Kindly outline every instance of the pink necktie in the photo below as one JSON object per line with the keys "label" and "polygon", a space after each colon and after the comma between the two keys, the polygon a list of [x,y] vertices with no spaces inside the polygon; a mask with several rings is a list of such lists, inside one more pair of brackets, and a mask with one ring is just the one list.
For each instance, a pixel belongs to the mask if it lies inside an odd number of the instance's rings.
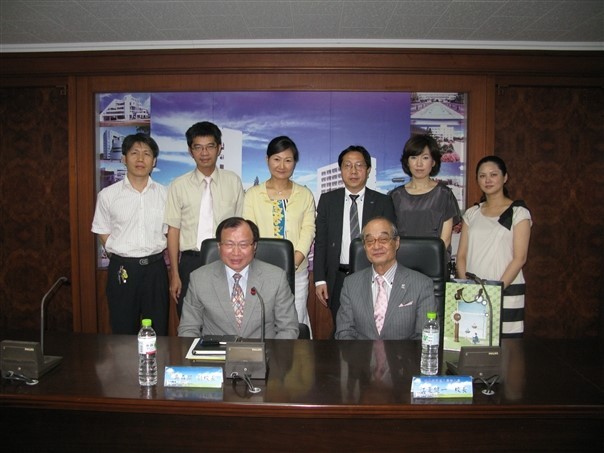
{"label": "pink necktie", "polygon": [[377,294],[374,306],[374,317],[377,329],[380,335],[384,323],[385,315],[388,303],[388,300],[385,287],[384,288],[385,281],[383,277],[378,275],[376,279],[378,286]]}
{"label": "pink necktie", "polygon": [[243,319],[244,303],[245,305],[244,295],[241,287],[239,283],[240,278],[243,277],[238,273],[233,274],[234,283],[232,293],[232,302],[234,311],[238,326],[240,327]]}
{"label": "pink necktie", "polygon": [[205,239],[214,237],[213,226],[213,206],[212,201],[211,186],[210,186],[212,178],[209,176],[204,178],[205,185],[205,189],[202,194],[200,206],[200,211],[198,223],[197,242],[197,247],[201,249],[201,243]]}
{"label": "pink necktie", "polygon": [[384,342],[381,340],[379,341],[373,341],[373,350],[375,358],[375,365],[373,377],[374,377],[374,381],[381,382],[386,372],[387,368],[387,361]]}

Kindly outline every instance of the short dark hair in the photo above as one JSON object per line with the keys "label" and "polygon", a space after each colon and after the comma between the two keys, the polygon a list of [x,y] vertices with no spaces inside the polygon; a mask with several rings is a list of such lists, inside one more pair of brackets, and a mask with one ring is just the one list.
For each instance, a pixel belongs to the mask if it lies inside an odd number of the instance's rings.
{"label": "short dark hair", "polygon": [[122,154],[125,156],[132,147],[137,143],[143,143],[147,145],[151,150],[155,159],[159,153],[159,148],[155,140],[147,134],[141,133],[132,134],[125,137],[122,143]]}
{"label": "short dark hair", "polygon": [[221,234],[224,229],[236,228],[240,226],[245,223],[247,223],[252,231],[254,243],[257,243],[260,237],[259,230],[257,226],[253,221],[245,219],[241,217],[230,217],[220,222],[216,230],[216,238],[220,243],[221,239]]}
{"label": "short dark hair", "polygon": [[401,158],[402,169],[407,175],[412,176],[408,163],[409,158],[412,156],[418,156],[423,152],[426,147],[428,147],[431,156],[435,163],[430,173],[430,176],[434,176],[438,174],[441,166],[441,155],[439,146],[435,138],[428,134],[418,134],[416,135],[412,135],[407,141],[404,146]]}
{"label": "short dark hair", "polygon": [[346,154],[350,152],[358,152],[362,154],[366,164],[367,168],[371,168],[371,156],[367,150],[363,146],[357,145],[351,145],[340,153],[338,159],[338,166],[341,168],[343,160]]}
{"label": "short dark hair", "polygon": [[219,128],[213,123],[206,121],[193,124],[186,132],[186,138],[189,149],[192,145],[193,141],[196,137],[200,137],[212,136],[218,145],[222,144],[221,138],[222,134]]}
{"label": "short dark hair", "polygon": [[268,145],[267,150],[267,157],[270,157],[275,154],[288,150],[288,149],[292,151],[294,160],[297,163],[299,159],[299,153],[296,144],[289,137],[285,136],[279,136],[272,139]]}

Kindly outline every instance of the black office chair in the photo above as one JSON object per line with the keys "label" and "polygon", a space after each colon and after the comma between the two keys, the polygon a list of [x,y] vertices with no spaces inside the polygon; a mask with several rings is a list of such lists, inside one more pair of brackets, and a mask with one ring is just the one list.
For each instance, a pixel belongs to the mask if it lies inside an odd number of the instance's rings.
{"label": "black office chair", "polygon": [[[285,270],[287,280],[290,286],[292,293],[295,294],[295,271],[294,250],[292,242],[286,239],[268,238],[260,238],[257,244],[255,257],[262,261],[272,264]],[[204,265],[216,261],[220,258],[217,239],[211,238],[203,241],[201,245],[200,255],[201,265]],[[310,339],[310,329],[305,323],[299,323],[299,339]]]}
{"label": "black office chair", "polygon": [[[443,317],[444,313],[445,285],[448,278],[446,252],[444,243],[440,238],[430,237],[415,237],[403,236],[400,241],[400,246],[397,253],[397,258],[398,262],[407,267],[417,271],[433,279],[435,296],[438,306],[439,317]],[[359,238],[352,240],[350,247],[350,263],[351,273],[368,267],[370,263],[367,258],[363,246],[362,240]]]}

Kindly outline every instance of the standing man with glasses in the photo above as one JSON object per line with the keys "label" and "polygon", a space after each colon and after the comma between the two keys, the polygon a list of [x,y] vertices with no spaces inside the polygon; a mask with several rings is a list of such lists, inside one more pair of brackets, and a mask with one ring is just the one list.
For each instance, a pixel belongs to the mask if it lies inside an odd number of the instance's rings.
{"label": "standing man with glasses", "polygon": [[[185,337],[198,337],[202,335],[234,335],[244,338],[261,338],[261,305],[258,297],[262,297],[265,305],[265,338],[296,339],[298,335],[298,319],[294,303],[294,298],[284,270],[254,258],[259,236],[258,227],[251,221],[238,217],[232,217],[221,222],[216,229],[220,259],[193,271],[190,276],[189,290],[184,299],[182,315],[177,335]],[[252,295],[252,288],[256,289],[256,295]]]}
{"label": "standing man with glasses", "polygon": [[392,199],[388,196],[367,188],[366,185],[371,168],[371,156],[363,146],[350,146],[339,154],[338,163],[345,187],[322,194],[318,204],[315,224],[316,230],[313,265],[313,272],[317,297],[322,304],[330,309],[335,329],[336,325],[336,317],[340,304],[340,294],[344,278],[350,273],[349,262],[349,249],[351,240],[359,236],[360,229],[371,219],[377,216],[383,216],[395,222],[395,217]]}
{"label": "standing man with glasses", "polygon": [[242,213],[244,195],[241,179],[233,172],[216,167],[217,160],[223,150],[222,133],[216,125],[210,122],[205,121],[196,123],[187,130],[186,137],[189,151],[196,164],[194,170],[175,179],[169,187],[165,218],[165,222],[168,226],[168,252],[171,265],[170,296],[176,304],[179,318],[182,311],[182,303],[187,291],[189,280],[189,274],[200,266],[200,247],[203,240],[214,237],[215,228],[222,220]]}
{"label": "standing man with glasses", "polygon": [[405,267],[396,261],[397,253],[400,243],[400,239],[395,223],[383,217],[377,217],[368,222],[364,228],[361,235],[367,257],[372,266],[352,274],[345,279],[340,300],[341,306],[337,316],[337,324],[336,339],[396,340],[409,339],[420,339],[423,326],[428,312],[437,312],[433,281],[428,277],[418,272]]}

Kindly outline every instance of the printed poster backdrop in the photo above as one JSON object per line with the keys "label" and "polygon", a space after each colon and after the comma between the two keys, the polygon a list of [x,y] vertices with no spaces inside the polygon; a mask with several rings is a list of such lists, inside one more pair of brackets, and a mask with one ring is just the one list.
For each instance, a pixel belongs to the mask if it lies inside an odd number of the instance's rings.
{"label": "printed poster backdrop", "polygon": [[[271,138],[287,134],[296,144],[301,156],[291,179],[313,191],[317,204],[321,193],[343,186],[337,164],[338,154],[350,145],[363,145],[372,156],[372,168],[367,186],[380,192],[387,193],[411,179],[401,170],[400,158],[404,144],[412,133],[431,133],[441,145],[442,163],[437,179],[446,182],[452,189],[461,208],[465,205],[466,117],[467,97],[465,93],[369,92],[205,92],[101,93],[96,95],[96,120],[97,190],[124,179],[125,167],[121,162],[121,146],[124,136],[139,132],[149,133],[159,145],[160,153],[151,178],[167,186],[174,178],[194,169],[194,162],[188,151],[185,132],[193,123],[206,120],[217,124],[223,132],[224,149],[216,164],[240,175],[245,189],[268,179],[270,175],[266,163],[266,148]],[[101,247],[99,251],[99,267],[108,264]],[[453,235],[453,251],[457,248],[458,234]]]}

